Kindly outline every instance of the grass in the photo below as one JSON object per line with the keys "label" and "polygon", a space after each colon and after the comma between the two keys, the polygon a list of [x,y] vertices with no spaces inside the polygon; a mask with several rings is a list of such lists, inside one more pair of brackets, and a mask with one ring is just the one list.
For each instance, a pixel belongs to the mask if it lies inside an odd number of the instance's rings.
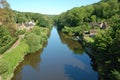
{"label": "grass", "polygon": [[18,64],[22,61],[24,57],[27,53],[28,49],[28,45],[23,41],[21,42],[20,43],[16,48],[11,51],[7,53],[3,54],[3,56],[0,60],[2,60],[2,62],[4,62],[8,65],[4,65],[1,67],[5,67],[6,71],[4,71],[4,73],[0,76],[2,76],[2,80],[10,80],[10,79],[13,75],[14,70]]}
{"label": "grass", "polygon": [[84,37],[84,40],[89,43],[93,43],[94,41],[94,39],[89,37]]}

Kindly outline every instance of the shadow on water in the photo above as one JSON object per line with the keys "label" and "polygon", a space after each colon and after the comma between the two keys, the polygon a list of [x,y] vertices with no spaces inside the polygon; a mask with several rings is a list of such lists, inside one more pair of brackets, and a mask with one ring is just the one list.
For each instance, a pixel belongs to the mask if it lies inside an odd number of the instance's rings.
{"label": "shadow on water", "polygon": [[78,41],[75,41],[71,39],[71,36],[64,34],[60,32],[58,32],[61,40],[63,44],[67,44],[67,45],[69,48],[70,49],[76,54],[83,54],[84,53],[84,49],[82,47],[79,43]]}
{"label": "shadow on water", "polygon": [[[22,72],[21,72],[25,65],[28,66],[32,67],[34,70],[39,71],[39,66],[38,65],[40,64],[41,60],[41,54],[44,48],[45,46],[46,48],[47,43],[47,42],[43,44],[43,48],[40,49],[40,50],[33,54],[28,54],[30,55],[25,56],[24,61],[23,61],[18,65],[20,66],[17,66],[16,70],[15,68],[14,76],[16,76],[16,74],[20,76],[14,77],[10,80],[22,80]],[[27,73],[29,73],[28,71]]]}

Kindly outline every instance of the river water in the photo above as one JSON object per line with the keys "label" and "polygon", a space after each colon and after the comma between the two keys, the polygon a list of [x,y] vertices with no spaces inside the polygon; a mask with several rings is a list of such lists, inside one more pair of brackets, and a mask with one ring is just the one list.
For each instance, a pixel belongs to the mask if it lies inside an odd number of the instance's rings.
{"label": "river water", "polygon": [[76,41],[70,40],[72,39],[68,38],[70,37],[58,32],[54,26],[51,32],[50,36],[47,43],[44,46],[44,48],[37,52],[29,55],[25,57],[25,59],[16,69],[14,73],[14,78],[13,76],[12,80],[98,80],[98,74],[97,72],[93,70],[91,63],[91,59],[82,48],[80,44]]}

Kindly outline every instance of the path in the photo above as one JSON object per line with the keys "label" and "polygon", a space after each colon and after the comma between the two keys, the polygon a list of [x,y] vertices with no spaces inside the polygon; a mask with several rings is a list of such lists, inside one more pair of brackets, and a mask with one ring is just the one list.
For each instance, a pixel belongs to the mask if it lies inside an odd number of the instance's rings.
{"label": "path", "polygon": [[22,38],[24,38],[24,35],[19,35],[19,39],[12,45],[10,49],[9,49],[4,53],[10,52],[10,51],[18,46]]}
{"label": "path", "polygon": [[[5,51],[4,54],[10,52],[10,51],[18,46],[22,38],[24,38],[24,35],[19,35],[19,39],[11,46],[11,48]],[[0,59],[2,56],[3,55],[0,55]]]}

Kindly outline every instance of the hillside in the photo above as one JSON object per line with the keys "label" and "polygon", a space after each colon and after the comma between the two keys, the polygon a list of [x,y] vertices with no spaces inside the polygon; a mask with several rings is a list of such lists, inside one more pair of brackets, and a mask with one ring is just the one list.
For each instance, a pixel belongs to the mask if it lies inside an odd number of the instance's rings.
{"label": "hillside", "polygon": [[115,17],[119,17],[120,15],[120,1],[118,0],[103,0],[97,3],[95,3],[91,5],[84,6],[78,7],[72,8],[74,9],[69,10],[66,12],[65,12],[58,16],[58,20],[57,18],[56,23],[59,27],[60,26],[59,28],[64,26],[68,26],[73,27],[78,26],[86,22],[88,23],[93,22],[98,22],[105,21],[109,23],[110,25],[111,23],[113,18]]}

